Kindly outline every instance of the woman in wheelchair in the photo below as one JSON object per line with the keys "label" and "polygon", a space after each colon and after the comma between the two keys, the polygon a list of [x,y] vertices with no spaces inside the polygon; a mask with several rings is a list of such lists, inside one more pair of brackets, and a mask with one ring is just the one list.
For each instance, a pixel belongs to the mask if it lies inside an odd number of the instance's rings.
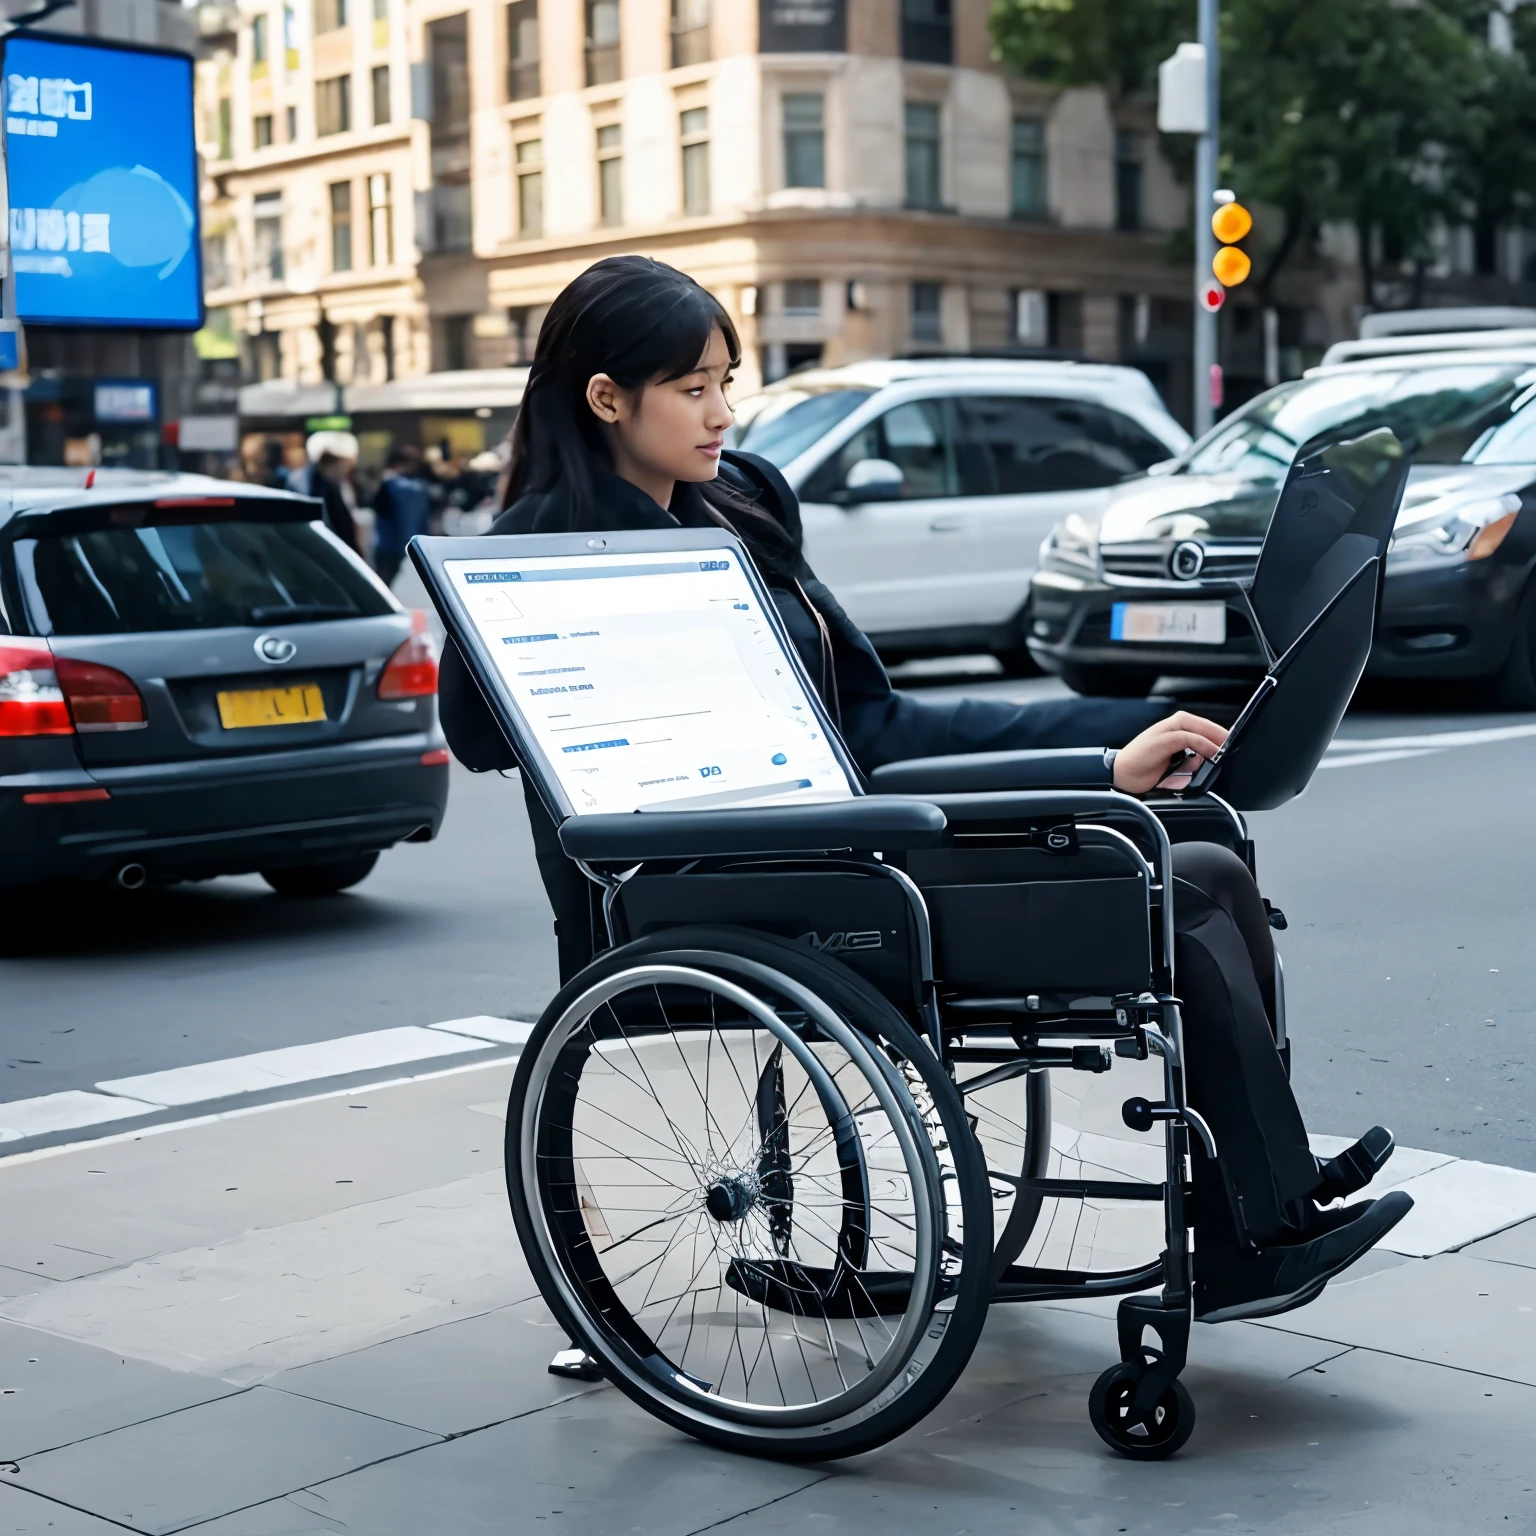
{"label": "woman in wheelchair", "polygon": [[[712,295],[675,269],[639,256],[599,261],[569,285],[547,311],[515,430],[495,535],[724,526],[750,548],[806,668],[864,773],[899,760],[998,750],[1036,751],[1039,787],[1114,788],[1134,796],[1183,787],[1193,763],[1212,757],[1227,735],[1220,725],[1154,701],[1064,700],[1021,705],[993,700],[930,701],[894,690],[873,647],[802,557],[797,499],[772,463],[722,446],[733,419],[726,392],[741,351],[731,321]],[[1315,1158],[1276,1043],[1276,967],[1268,913],[1244,860],[1215,843],[1181,842],[1173,847],[1176,976],[1183,1010],[1187,1099],[1213,1132],[1219,1162],[1195,1149],[1192,1214],[1197,1253],[1193,1314],[1210,1321],[1270,1314],[1304,1302],[1374,1245],[1412,1206],[1402,1192],[1354,1205],[1334,1205],[1369,1182],[1391,1152],[1391,1136],[1378,1126],[1338,1158]],[[602,930],[592,885],[562,851],[548,814],[531,790],[527,796],[539,867],[555,913],[562,982],[591,962]],[[442,724],[456,756],[475,771],[512,768],[515,761],[462,659],[450,644],[441,675]]]}

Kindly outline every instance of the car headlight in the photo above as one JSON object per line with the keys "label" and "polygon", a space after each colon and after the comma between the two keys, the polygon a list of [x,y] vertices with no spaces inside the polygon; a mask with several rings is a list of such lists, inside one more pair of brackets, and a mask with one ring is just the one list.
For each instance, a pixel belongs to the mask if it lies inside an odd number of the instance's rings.
{"label": "car headlight", "polygon": [[1519,494],[1510,493],[1497,496],[1479,495],[1432,503],[1409,522],[1399,524],[1389,546],[1389,569],[1436,567],[1459,560],[1471,561],[1489,558],[1498,548],[1516,521],[1522,504]]}
{"label": "car headlight", "polygon": [[1079,572],[1096,569],[1098,525],[1074,513],[1070,514],[1054,527],[1042,543],[1039,554],[1039,562],[1042,567],[1054,566]]}

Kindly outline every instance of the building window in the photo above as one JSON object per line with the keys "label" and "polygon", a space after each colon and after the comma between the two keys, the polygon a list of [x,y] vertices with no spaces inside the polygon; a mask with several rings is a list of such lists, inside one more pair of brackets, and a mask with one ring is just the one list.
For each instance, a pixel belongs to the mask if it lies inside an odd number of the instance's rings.
{"label": "building window", "polygon": [[548,305],[512,307],[508,312],[509,329],[513,350],[512,362],[516,364],[526,364],[532,361],[538,336]]}
{"label": "building window", "polygon": [[785,172],[786,187],[825,187],[825,97],[820,93],[789,93],[782,98]]}
{"label": "building window", "polygon": [[329,188],[332,270],[336,272],[351,271],[353,264],[352,188],[350,180],[331,184]]}
{"label": "building window", "polygon": [[390,71],[388,64],[373,67],[371,74],[372,121],[375,126],[388,124],[391,120]]}
{"label": "building window", "polygon": [[902,57],[908,60],[948,65],[953,63],[953,25],[952,0],[901,0],[901,35]]}
{"label": "building window", "polygon": [[286,142],[291,143],[296,142],[298,137],[298,123],[296,106],[289,105],[285,111]]}
{"label": "building window", "polygon": [[615,82],[621,78],[620,41],[620,0],[586,0],[586,82],[588,86]]}
{"label": "building window", "polygon": [[299,65],[299,46],[297,17],[293,5],[285,5],[283,12],[283,35],[285,55],[285,69],[289,72],[297,71]]}
{"label": "building window", "polygon": [[675,68],[707,62],[711,58],[710,39],[710,0],[672,0],[672,41],[671,64]]}
{"label": "building window", "polygon": [[515,0],[508,7],[509,51],[508,100],[513,101],[538,97],[541,93],[538,0]]}
{"label": "building window", "polygon": [[342,75],[316,82],[316,135],[323,136],[349,131],[351,127],[350,93],[351,75]]}
{"label": "building window", "polygon": [[680,124],[682,151],[683,205],[684,213],[690,215],[709,214],[711,201],[709,163],[708,109],[701,107],[685,110],[680,115]]}
{"label": "building window", "polygon": [[427,24],[428,50],[430,59],[432,128],[434,135],[468,132],[470,112],[467,17],[462,13]]}
{"label": "building window", "polygon": [[205,234],[202,242],[204,283],[208,290],[222,289],[230,284],[227,241],[224,232]]}
{"label": "building window", "polygon": [[516,146],[518,234],[523,239],[541,238],[543,234],[543,154],[542,139],[520,141]]}
{"label": "building window", "polygon": [[1011,293],[1012,339],[1019,345],[1034,348],[1046,348],[1050,340],[1050,324],[1048,295],[1042,290],[1015,290]]}
{"label": "building window", "polygon": [[1048,186],[1044,120],[1036,117],[1017,117],[1012,124],[1011,193],[1011,212],[1014,218],[1038,220],[1048,215]]}
{"label": "building window", "polygon": [[915,342],[936,343],[942,341],[941,312],[942,287],[939,282],[920,282],[911,283],[910,294],[910,339]]}
{"label": "building window", "polygon": [[1116,134],[1115,188],[1116,198],[1116,228],[1122,231],[1139,231],[1142,227],[1142,194],[1143,172],[1141,134],[1123,131]]}
{"label": "building window", "polygon": [[906,203],[909,208],[934,209],[941,205],[940,150],[940,107],[934,103],[907,102],[904,115]]}
{"label": "building window", "polygon": [[285,271],[282,232],[282,205],[280,197],[263,197],[255,200],[253,229],[254,279],[258,282],[282,282]]}
{"label": "building window", "polygon": [[596,147],[598,178],[599,221],[603,226],[613,227],[623,223],[622,181],[623,177],[622,130],[619,124],[609,124],[596,128]]}
{"label": "building window", "polygon": [[375,267],[391,265],[393,261],[393,215],[391,193],[391,177],[389,172],[376,172],[368,176],[370,265]]}
{"label": "building window", "polygon": [[219,160],[229,160],[232,156],[232,102],[227,96],[218,101],[216,124],[217,156]]}
{"label": "building window", "polygon": [[269,17],[264,13],[253,18],[251,31],[252,41],[252,74],[256,79],[266,75],[269,62]]}
{"label": "building window", "polygon": [[819,317],[821,310],[821,282],[817,279],[792,279],[785,282],[783,288],[783,314],[788,317],[805,318]]}
{"label": "building window", "polygon": [[342,29],[348,24],[348,0],[313,0],[314,31],[320,34]]}
{"label": "building window", "polygon": [[468,368],[471,355],[472,315],[451,315],[442,318],[440,331],[442,343],[441,366],[444,371],[460,371]]}
{"label": "building window", "polygon": [[270,147],[273,142],[273,117],[269,114],[263,114],[253,117],[253,146],[258,150]]}

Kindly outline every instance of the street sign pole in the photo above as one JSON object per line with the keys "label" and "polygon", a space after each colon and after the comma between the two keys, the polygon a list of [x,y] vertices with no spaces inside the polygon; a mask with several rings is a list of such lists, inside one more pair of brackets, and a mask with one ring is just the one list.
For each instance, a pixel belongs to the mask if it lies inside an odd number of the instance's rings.
{"label": "street sign pole", "polygon": [[1193,419],[1197,438],[1212,426],[1221,389],[1218,355],[1218,317],[1215,309],[1208,308],[1202,297],[1211,285],[1211,266],[1217,246],[1210,222],[1217,185],[1219,138],[1219,71],[1218,0],[1198,0],[1198,37],[1205,53],[1206,129],[1197,137],[1194,198],[1195,264]]}

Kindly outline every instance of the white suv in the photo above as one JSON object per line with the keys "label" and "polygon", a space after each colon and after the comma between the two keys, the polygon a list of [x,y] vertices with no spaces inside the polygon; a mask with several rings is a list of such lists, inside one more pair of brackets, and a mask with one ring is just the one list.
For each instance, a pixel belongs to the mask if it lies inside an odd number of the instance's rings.
{"label": "white suv", "polygon": [[928,359],[872,362],[798,373],[739,404],[731,445],[763,455],[779,466],[801,499],[807,559],[855,620],[891,660],[921,654],[991,651],[1010,669],[1033,670],[1025,646],[1027,598],[1040,544],[1056,523],[1072,514],[1095,519],[1114,485],[1182,452],[1191,442],[1142,372],[1126,367],[1079,363]]}

